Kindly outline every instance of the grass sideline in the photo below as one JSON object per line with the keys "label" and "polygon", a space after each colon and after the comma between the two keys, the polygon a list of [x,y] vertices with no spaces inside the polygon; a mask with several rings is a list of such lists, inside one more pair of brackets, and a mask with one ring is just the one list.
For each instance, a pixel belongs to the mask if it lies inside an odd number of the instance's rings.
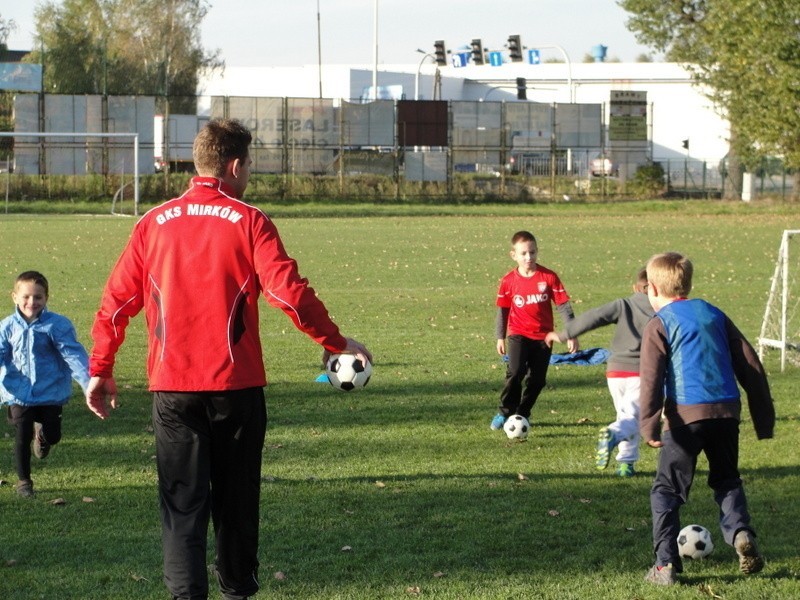
{"label": "grass sideline", "polygon": [[[736,204],[688,202],[594,206],[450,207],[438,215],[401,213],[322,219],[326,206],[313,213],[272,212],[288,248],[345,333],[367,342],[376,357],[374,378],[364,391],[348,395],[313,381],[320,372],[318,347],[297,332],[283,315],[265,305],[262,314],[270,423],[264,455],[261,539],[261,597],[339,599],[412,598],[462,599],[531,598],[660,598],[791,599],[800,597],[797,539],[800,436],[797,367],[779,374],[774,356],[767,359],[779,418],[776,439],[757,443],[749,419],[742,424],[741,470],[768,567],[752,578],[739,575],[733,550],[722,543],[702,464],[682,521],[708,526],[718,547],[707,561],[687,564],[682,585],[665,590],[641,581],[651,561],[648,493],[657,453],[642,447],[641,475],[626,481],[593,469],[593,447],[597,429],[614,418],[601,367],[551,367],[548,384],[533,412],[533,431],[528,443],[512,443],[488,428],[502,381],[502,366],[493,348],[494,298],[498,279],[514,266],[508,257],[508,239],[515,229],[529,228],[539,237],[541,262],[560,273],[579,312],[626,293],[636,269],[653,253],[667,249],[687,252],[696,264],[694,293],[723,307],[751,340],[757,335],[782,230],[798,226],[791,209]],[[123,404],[105,423],[90,415],[77,394],[64,412],[64,439],[46,460],[33,462],[37,498],[27,502],[14,494],[11,426],[5,425],[0,477],[11,484],[0,487],[0,599],[164,599],[149,400],[144,373],[144,328],[141,314],[132,324],[116,370]],[[36,267],[51,281],[50,308],[72,318],[85,345],[103,284],[135,221],[110,217],[10,215],[0,217],[0,271],[8,291],[18,271]],[[612,328],[584,336],[584,347],[608,344]]]}

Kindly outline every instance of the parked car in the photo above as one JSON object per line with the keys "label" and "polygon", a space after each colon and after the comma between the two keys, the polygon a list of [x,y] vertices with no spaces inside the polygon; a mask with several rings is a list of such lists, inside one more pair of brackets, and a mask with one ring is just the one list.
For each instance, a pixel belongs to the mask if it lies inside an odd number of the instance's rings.
{"label": "parked car", "polygon": [[595,177],[616,177],[619,173],[619,165],[607,156],[600,155],[590,161],[589,170],[590,168],[590,174]]}

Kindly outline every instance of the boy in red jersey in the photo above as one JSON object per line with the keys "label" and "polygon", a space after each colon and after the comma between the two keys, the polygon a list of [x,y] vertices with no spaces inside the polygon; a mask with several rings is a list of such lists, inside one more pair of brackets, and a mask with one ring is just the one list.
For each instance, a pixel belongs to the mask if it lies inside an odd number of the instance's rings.
{"label": "boy in red jersey", "polygon": [[[500,396],[499,413],[492,419],[490,427],[494,430],[501,429],[506,419],[511,415],[518,414],[528,419],[532,408],[546,383],[546,376],[552,350],[545,340],[547,333],[554,329],[552,303],[556,305],[565,323],[573,319],[574,315],[568,296],[557,274],[553,271],[537,263],[538,247],[535,237],[529,231],[519,231],[512,236],[510,257],[517,263],[517,267],[503,277],[500,283],[496,304],[498,308],[496,327],[497,353],[508,358],[505,385]],[[575,352],[578,348],[577,339],[568,339],[569,352]]]}

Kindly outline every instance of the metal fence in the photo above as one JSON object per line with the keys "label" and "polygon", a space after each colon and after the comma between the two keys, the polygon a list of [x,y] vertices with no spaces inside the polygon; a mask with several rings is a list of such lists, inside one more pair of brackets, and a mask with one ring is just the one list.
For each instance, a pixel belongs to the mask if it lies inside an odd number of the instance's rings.
{"label": "metal fence", "polygon": [[[78,96],[18,94],[14,102],[14,131],[139,132],[139,158],[142,201],[157,200],[180,189],[186,180],[173,174],[192,171],[191,145],[196,132],[211,117],[239,118],[252,132],[253,183],[248,197],[263,199],[331,196],[377,200],[399,200],[452,198],[473,201],[516,201],[668,196],[719,197],[733,185],[722,163],[692,159],[652,159],[649,142],[608,144],[602,104],[545,104],[529,102],[419,101],[378,100],[364,104],[337,99],[239,97],[205,97],[175,100],[153,97]],[[84,176],[105,178],[130,176],[133,160],[115,160],[125,149],[121,140],[88,140],[77,138],[17,139],[5,158],[13,177],[6,177],[6,194],[12,198],[83,196],[86,189],[116,190],[116,183],[90,186],[77,180]],[[791,177],[773,165],[755,180],[755,193],[791,193]],[[170,106],[195,107],[197,114],[173,114]]]}

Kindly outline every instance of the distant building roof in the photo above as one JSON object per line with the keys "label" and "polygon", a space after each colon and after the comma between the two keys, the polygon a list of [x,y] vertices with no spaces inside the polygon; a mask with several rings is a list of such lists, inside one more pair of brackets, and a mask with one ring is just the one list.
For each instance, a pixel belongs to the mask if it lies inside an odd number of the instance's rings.
{"label": "distant building roof", "polygon": [[0,62],[13,63],[21,62],[24,57],[30,54],[31,50],[16,50],[4,49],[0,46]]}

